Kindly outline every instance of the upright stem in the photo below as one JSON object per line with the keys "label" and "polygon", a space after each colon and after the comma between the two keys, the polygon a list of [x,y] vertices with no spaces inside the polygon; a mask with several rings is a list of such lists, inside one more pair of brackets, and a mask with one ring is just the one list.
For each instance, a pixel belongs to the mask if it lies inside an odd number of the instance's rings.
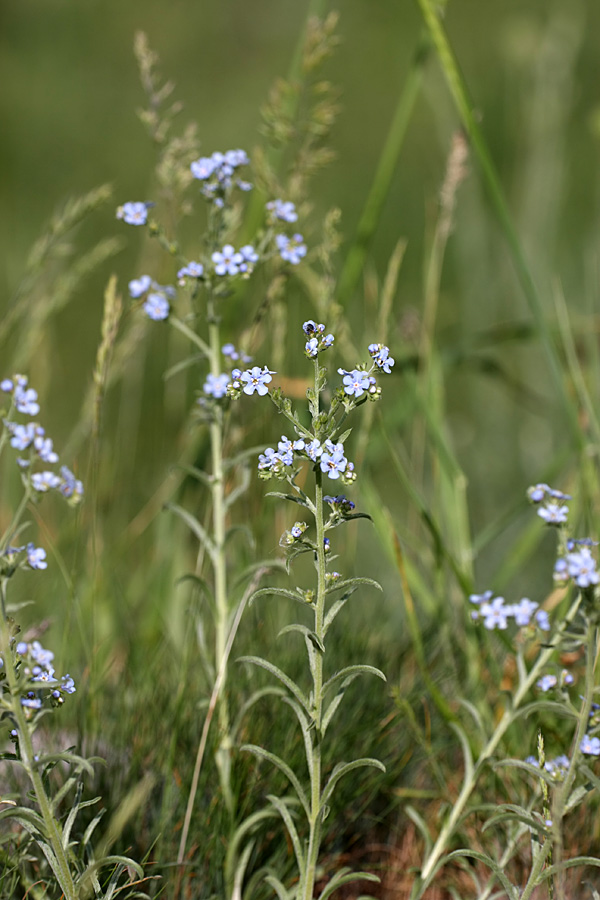
{"label": "upright stem", "polygon": [[[214,555],[212,561],[214,572],[215,602],[216,615],[215,620],[215,673],[219,671],[225,655],[227,641],[229,612],[228,600],[225,543],[226,537],[226,515],[223,458],[223,408],[215,403],[210,428],[212,472],[211,482]],[[233,803],[229,773],[229,758],[230,746],[228,706],[225,691],[226,671],[223,671],[218,713],[220,736],[218,767],[224,796],[229,812],[233,813]],[[219,320],[215,311],[214,297],[208,297],[208,321],[211,374],[215,376],[221,375],[220,334]]]}
{"label": "upright stem", "polygon": [[536,662],[526,678],[520,685],[514,697],[510,708],[506,709],[493,733],[481,753],[470,777],[466,780],[449,816],[438,837],[437,841],[425,860],[420,877],[414,884],[411,894],[411,900],[419,900],[433,879],[441,858],[451,838],[477,782],[478,777],[485,762],[491,757],[513,720],[516,712],[543,669],[551,659],[565,632],[571,624],[580,606],[581,598],[577,597],[557,631],[554,637],[540,654]]}
{"label": "upright stem", "polygon": [[[320,846],[322,817],[321,810],[321,786],[322,764],[321,750],[323,702],[322,692],[323,682],[323,653],[315,647],[312,670],[313,680],[313,733],[312,764],[310,768],[311,798],[310,804],[309,839],[306,860],[306,870],[301,876],[298,894],[300,900],[312,900]],[[317,593],[314,610],[315,633],[321,646],[324,638],[323,632],[326,589],[325,527],[323,512],[322,472],[317,468],[315,494],[315,515],[317,558]],[[318,355],[315,359],[315,385],[316,419],[319,412],[319,396],[318,392],[319,374]]]}
{"label": "upright stem", "polygon": [[78,895],[64,845],[61,825],[53,813],[50,801],[45,791],[36,761],[29,726],[24,709],[21,703],[21,693],[13,661],[9,624],[3,615],[0,619],[0,650],[4,663],[4,667],[12,701],[12,712],[17,728],[21,762],[33,786],[39,810],[45,826],[45,837],[51,845],[54,859],[47,858],[64,894],[65,900],[77,900]]}

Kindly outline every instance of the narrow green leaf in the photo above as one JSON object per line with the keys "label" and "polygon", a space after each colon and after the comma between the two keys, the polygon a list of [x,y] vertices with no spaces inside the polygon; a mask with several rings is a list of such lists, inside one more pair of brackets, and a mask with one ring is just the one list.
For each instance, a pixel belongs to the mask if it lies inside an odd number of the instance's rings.
{"label": "narrow green leaf", "polygon": [[294,623],[283,628],[279,631],[277,636],[278,638],[290,632],[299,632],[306,640],[310,640],[317,650],[324,654],[325,650],[325,646],[316,634],[315,632],[300,624]]}
{"label": "narrow green leaf", "polygon": [[379,877],[371,873],[365,872],[351,872],[348,867],[344,867],[337,872],[333,876],[320,894],[318,900],[327,900],[335,890],[342,886],[355,881],[369,881],[375,883],[380,883]]}
{"label": "narrow green leaf", "polygon": [[261,588],[253,593],[249,601],[250,606],[259,596],[282,596],[300,603],[304,606],[307,606],[307,602],[299,593],[283,588],[272,587],[268,588]]}
{"label": "narrow green leaf", "polygon": [[265,882],[271,886],[277,895],[278,900],[291,900],[291,896],[280,880],[270,873],[269,875],[265,876]]}
{"label": "narrow green leaf", "polygon": [[245,662],[262,668],[274,675],[290,692],[296,699],[309,716],[312,719],[309,703],[307,699],[301,690],[292,680],[289,676],[276,666],[263,658],[254,656],[243,656],[238,659],[238,662]]}
{"label": "narrow green leaf", "polygon": [[358,768],[367,767],[375,768],[385,773],[386,769],[381,761],[373,758],[361,758],[348,763],[340,763],[335,766],[325,786],[321,796],[321,808],[330,800],[336,784],[345,775]]}
{"label": "narrow green leaf", "polygon": [[249,744],[244,744],[240,749],[245,752],[249,752],[258,757],[266,760],[281,771],[286,777],[294,789],[299,800],[303,807],[308,818],[310,815],[310,807],[305,792],[300,783],[296,775],[287,763],[275,754],[257,745]]}
{"label": "narrow green leaf", "polygon": [[344,688],[353,680],[360,675],[365,674],[375,675],[386,683],[387,680],[383,672],[377,668],[369,665],[361,664],[355,664],[344,668],[335,673],[323,686],[323,694],[330,691],[333,688],[337,686],[340,682],[344,682]]}
{"label": "narrow green leaf", "polygon": [[307,501],[307,500],[295,495],[281,492],[269,492],[264,495],[266,496],[286,500],[306,508],[310,509],[311,507]]}
{"label": "narrow green leaf", "polygon": [[[267,795],[267,799],[278,811],[285,825],[293,845],[299,872],[303,873],[306,864],[301,842],[290,812],[285,803],[279,798],[273,795]],[[307,816],[309,815],[307,810]]]}
{"label": "narrow green leaf", "polygon": [[488,866],[502,885],[506,893],[509,900],[518,900],[519,894],[518,888],[512,885],[496,861],[487,855],[481,852],[472,850],[458,850],[452,852],[446,856],[442,863],[445,863],[451,860],[463,857],[476,859]]}

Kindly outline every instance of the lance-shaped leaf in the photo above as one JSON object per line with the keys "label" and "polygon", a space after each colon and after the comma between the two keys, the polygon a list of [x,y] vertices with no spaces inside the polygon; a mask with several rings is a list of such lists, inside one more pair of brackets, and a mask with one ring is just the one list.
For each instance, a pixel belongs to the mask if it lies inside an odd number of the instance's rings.
{"label": "lance-shaped leaf", "polygon": [[361,758],[348,763],[340,763],[335,766],[325,786],[321,796],[321,809],[325,806],[330,799],[336,784],[345,775],[358,768],[365,767],[369,767],[376,768],[385,773],[386,769],[381,761],[373,758]]}
{"label": "lance-shaped leaf", "polygon": [[325,651],[325,646],[316,633],[305,626],[296,623],[283,627],[279,632],[277,636],[278,638],[287,633],[293,632],[297,632],[304,636],[305,639],[310,641],[315,648],[323,654]]}
{"label": "lance-shaped leaf", "polygon": [[348,867],[343,867],[333,876],[320,894],[318,900],[327,900],[335,890],[346,884],[356,881],[369,881],[375,883],[380,883],[379,877],[371,873],[365,872],[351,872]]}
{"label": "lance-shaped leaf", "polygon": [[238,659],[238,662],[246,662],[265,669],[275,676],[290,692],[296,699],[309,716],[311,716],[310,706],[307,699],[302,691],[292,680],[289,676],[276,666],[263,658],[254,656],[243,656]]}
{"label": "lance-shaped leaf", "polygon": [[589,866],[600,867],[600,858],[581,856],[566,860],[559,864],[553,865],[546,868],[540,873],[539,880],[547,880],[565,869],[570,868],[584,866]]}
{"label": "lance-shaped leaf", "polygon": [[257,745],[249,744],[244,744],[240,749],[245,752],[249,752],[258,757],[267,760],[284,774],[294,789],[308,817],[310,816],[310,807],[305,792],[296,775],[288,764],[275,754]]}
{"label": "lance-shaped leaf", "polygon": [[447,855],[444,859],[440,861],[440,865],[436,869],[450,860],[462,858],[472,858],[482,862],[489,867],[503,887],[509,900],[518,900],[520,892],[508,879],[496,861],[484,853],[472,850],[457,850]]}
{"label": "lance-shaped leaf", "polygon": [[286,500],[306,508],[313,512],[314,512],[314,505],[306,495],[298,496],[291,494],[280,492],[269,492],[264,496],[275,497],[279,499]]}
{"label": "lance-shaped leaf", "polygon": [[261,588],[253,593],[249,601],[250,606],[259,596],[282,596],[300,603],[304,606],[306,606],[307,602],[304,596],[298,592],[283,588],[271,587],[273,588]]}
{"label": "lance-shaped leaf", "polygon": [[270,874],[265,877],[265,882],[269,884],[275,892],[279,900],[292,900],[292,895],[285,887],[282,883],[276,876]]}
{"label": "lance-shaped leaf", "polygon": [[[259,824],[266,819],[277,817],[278,812],[270,808],[257,811],[244,820],[234,833],[228,842],[224,867],[225,881],[228,886],[232,885],[234,880],[238,856],[238,850],[241,843],[245,836],[252,833]],[[228,896],[232,895],[229,889]]]}
{"label": "lance-shaped leaf", "polygon": [[194,466],[186,464],[179,464],[173,467],[175,469],[184,472],[210,488],[213,483],[213,476]]}
{"label": "lance-shaped leaf", "polygon": [[272,805],[276,808],[284,822],[293,846],[299,872],[303,872],[305,868],[305,858],[300,839],[289,809],[283,800],[273,795],[268,795],[267,798]]}
{"label": "lance-shaped leaf", "polygon": [[345,668],[339,671],[328,680],[323,687],[323,691],[322,696],[325,698],[333,689],[337,689],[338,693],[331,701],[323,717],[322,728],[323,735],[325,733],[336,711],[339,706],[347,688],[356,678],[363,674],[370,674],[375,675],[385,681],[387,680],[384,674],[378,669],[369,665],[357,664]]}
{"label": "lance-shaped leaf", "polygon": [[295,714],[299,722],[303,736],[308,772],[314,771],[314,751],[312,738],[315,731],[315,727],[314,720],[308,717],[305,711],[290,697],[283,697],[282,701],[291,707]]}

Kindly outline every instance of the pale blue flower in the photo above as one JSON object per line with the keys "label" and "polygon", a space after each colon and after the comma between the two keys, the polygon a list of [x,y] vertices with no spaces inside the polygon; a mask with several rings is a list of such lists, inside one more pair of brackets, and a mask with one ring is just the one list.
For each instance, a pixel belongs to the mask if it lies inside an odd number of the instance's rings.
{"label": "pale blue flower", "polygon": [[271,213],[272,219],[277,219],[291,223],[297,221],[298,217],[294,203],[290,201],[283,201],[279,199],[267,203],[266,207]]}
{"label": "pale blue flower", "polygon": [[116,217],[123,220],[125,223],[138,226],[147,224],[148,209],[155,204],[147,202],[127,202],[117,209]]}
{"label": "pale blue flower", "polygon": [[204,272],[204,268],[202,264],[194,261],[192,261],[177,271],[177,278],[180,283],[184,283],[186,277],[197,279],[202,277]]}
{"label": "pale blue flower", "polygon": [[140,278],[131,280],[128,285],[130,295],[132,299],[137,299],[147,292],[150,288],[152,284],[152,278],[148,275],[142,275]]}
{"label": "pale blue flower", "polygon": [[543,519],[548,525],[558,525],[566,523],[569,511],[567,506],[552,502],[547,502],[545,506],[541,507],[537,510],[537,515]]}
{"label": "pale blue flower", "polygon": [[162,293],[153,292],[147,296],[147,298],[142,307],[151,320],[158,321],[164,320],[168,317],[170,310],[170,306],[166,296]]}
{"label": "pale blue flower", "polygon": [[580,749],[583,754],[587,755],[600,756],[600,739],[597,737],[591,737],[586,734],[580,744]]}
{"label": "pale blue flower", "polygon": [[244,385],[243,392],[248,395],[252,395],[255,391],[261,396],[268,394],[268,389],[267,385],[272,381],[272,374],[276,374],[265,366],[262,370],[257,365],[241,373],[239,377],[240,382]]}
{"label": "pale blue flower", "polygon": [[369,345],[368,351],[372,357],[375,364],[385,372],[389,374],[395,362],[395,361],[389,354],[389,348],[381,343]]}
{"label": "pale blue flower", "polygon": [[47,568],[46,555],[47,557],[46,551],[42,548],[36,548],[32,542],[28,543],[26,548],[27,552],[27,561],[29,566],[33,569],[38,569],[42,570]]}
{"label": "pale blue flower", "polygon": [[330,440],[327,440],[321,453],[319,463],[322,472],[327,474],[329,478],[335,480],[339,478],[341,473],[345,471],[348,461],[344,455],[344,448],[342,443],[333,444]]}
{"label": "pale blue flower", "polygon": [[307,248],[303,241],[303,236],[300,234],[296,234],[291,238],[284,234],[276,235],[276,242],[281,258],[294,265],[299,264],[302,258],[306,256]]}
{"label": "pale blue flower", "polygon": [[215,265],[215,273],[220,276],[225,275],[234,275],[239,273],[240,269],[240,265],[244,262],[244,258],[240,252],[236,251],[232,245],[228,244],[223,247],[221,251],[217,251],[212,254],[212,260]]}
{"label": "pale blue flower", "polygon": [[557,686],[558,680],[555,675],[547,674],[540,679],[536,682],[536,687],[545,692],[546,692]]}
{"label": "pale blue flower", "polygon": [[203,387],[204,393],[217,399],[225,397],[227,393],[227,389],[229,382],[229,375],[225,373],[216,376],[212,374],[208,374]]}
{"label": "pale blue flower", "polygon": [[344,392],[350,396],[359,397],[369,389],[370,385],[370,379],[368,373],[362,370],[355,369],[349,372],[346,372],[343,378]]}
{"label": "pale blue flower", "polygon": [[82,482],[76,478],[74,474],[66,466],[62,466],[60,471],[61,475],[61,479],[59,489],[62,495],[67,499],[78,500],[83,496],[84,491]]}
{"label": "pale blue flower", "polygon": [[60,477],[51,471],[46,471],[39,473],[33,473],[31,476],[31,484],[35,491],[42,492],[46,492],[52,489],[60,487],[61,483]]}

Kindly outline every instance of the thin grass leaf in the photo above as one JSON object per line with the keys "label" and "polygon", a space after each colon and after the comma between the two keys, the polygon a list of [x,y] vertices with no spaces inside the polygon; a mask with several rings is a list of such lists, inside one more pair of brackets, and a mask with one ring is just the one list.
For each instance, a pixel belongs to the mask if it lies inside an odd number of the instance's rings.
{"label": "thin grass leaf", "polygon": [[427,824],[423,817],[419,814],[415,808],[409,805],[405,805],[404,812],[417,828],[424,842],[424,855],[427,859],[429,857],[433,846],[433,840]]}
{"label": "thin grass leaf", "polygon": [[213,562],[216,560],[216,551],[214,543],[201,523],[189,512],[179,505],[168,502],[163,507],[172,512],[186,524],[199,541],[207,550]]}
{"label": "thin grass leaf", "polygon": [[556,392],[560,398],[575,446],[582,447],[582,435],[577,419],[577,410],[567,393],[557,349],[546,318],[541,301],[521,247],[495,166],[477,119],[477,115],[444,27],[433,0],[418,0],[427,27],[434,45],[449,88],[472,146],[473,152],[480,164],[482,175],[508,246],[522,287],[542,343]]}

